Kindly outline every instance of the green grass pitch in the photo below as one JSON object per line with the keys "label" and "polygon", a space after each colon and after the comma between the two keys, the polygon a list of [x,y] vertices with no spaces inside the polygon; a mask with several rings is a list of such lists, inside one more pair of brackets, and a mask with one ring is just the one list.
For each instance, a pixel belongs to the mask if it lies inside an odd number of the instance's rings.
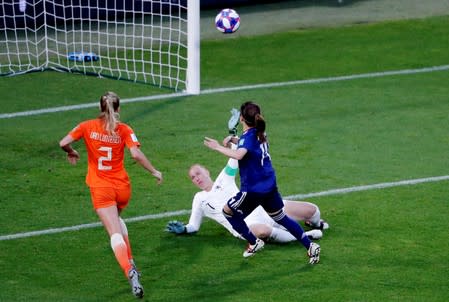
{"label": "green grass pitch", "polygon": [[[250,99],[261,103],[266,118],[273,162],[277,172],[280,191],[285,196],[347,187],[449,175],[449,70],[433,72],[243,90],[146,102],[123,104],[120,118],[134,128],[144,151],[165,176],[165,182],[158,187],[153,178],[126,157],[127,169],[133,183],[133,198],[123,218],[188,209],[195,191],[187,176],[187,167],[197,162],[208,166],[216,176],[227,159],[201,145],[204,135],[220,139],[225,135],[229,110]],[[218,225],[206,220],[198,234],[191,236],[173,236],[163,231],[168,219],[187,220],[187,215],[128,223],[136,261],[141,271],[147,301],[449,301],[448,180],[311,198],[332,226],[320,241],[322,248],[321,262],[315,266],[308,265],[306,251],[295,243],[284,245],[267,245],[263,252],[246,261],[241,256],[245,243],[234,238]],[[206,41],[202,42],[202,89],[207,89],[340,76],[448,65],[449,16],[426,19],[322,29],[299,30],[270,35]],[[96,109],[85,109],[0,120],[0,213],[0,236],[97,222],[84,181],[86,169],[86,152],[81,142],[75,145],[82,157],[78,167],[69,166],[57,142],[81,120],[97,116]],[[134,301],[128,285],[112,254],[106,233],[101,227],[0,241],[0,301]],[[6,113],[93,102],[106,90],[116,91],[123,99],[170,92],[140,84],[51,72],[44,72],[0,79],[1,113]]]}

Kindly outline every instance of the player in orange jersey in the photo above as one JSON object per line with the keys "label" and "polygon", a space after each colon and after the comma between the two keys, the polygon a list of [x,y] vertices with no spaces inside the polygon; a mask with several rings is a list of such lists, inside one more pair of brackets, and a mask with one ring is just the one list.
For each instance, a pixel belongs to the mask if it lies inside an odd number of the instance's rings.
{"label": "player in orange jersey", "polygon": [[114,92],[107,92],[100,99],[100,106],[101,112],[98,118],[81,122],[60,141],[59,145],[67,154],[67,159],[72,165],[76,164],[80,157],[78,153],[70,144],[83,138],[88,154],[88,170],[86,178],[86,182],[90,189],[93,206],[110,237],[111,246],[117,260],[128,279],[134,295],[139,298],[143,298],[143,288],[139,280],[139,276],[133,260],[126,224],[120,217],[120,213],[128,204],[131,194],[130,180],[124,167],[124,150],[126,146],[129,150],[133,159],[152,174],[157,180],[159,185],[162,181],[162,174],[151,163],[140,149],[140,144],[131,127],[119,121],[120,99]]}

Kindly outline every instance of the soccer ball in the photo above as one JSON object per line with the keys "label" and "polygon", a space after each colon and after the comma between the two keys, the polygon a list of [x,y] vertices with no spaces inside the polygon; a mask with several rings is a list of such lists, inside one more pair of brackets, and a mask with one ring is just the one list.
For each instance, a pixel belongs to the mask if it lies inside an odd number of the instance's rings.
{"label": "soccer ball", "polygon": [[240,25],[240,16],[235,10],[227,8],[225,9],[224,9],[216,16],[215,21],[215,25],[217,29],[218,30],[223,33],[233,33],[238,30],[238,29]]}

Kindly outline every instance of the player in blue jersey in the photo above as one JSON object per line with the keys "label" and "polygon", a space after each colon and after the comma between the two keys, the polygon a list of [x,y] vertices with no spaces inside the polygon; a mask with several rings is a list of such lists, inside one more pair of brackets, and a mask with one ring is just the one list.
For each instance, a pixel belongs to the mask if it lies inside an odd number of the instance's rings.
{"label": "player in blue jersey", "polygon": [[227,202],[223,208],[223,214],[235,230],[248,241],[248,248],[243,252],[243,257],[250,257],[263,248],[265,243],[251,232],[244,220],[252,211],[260,205],[274,221],[286,228],[307,250],[310,265],[318,263],[320,258],[320,246],[316,243],[310,241],[300,224],[285,214],[283,201],[277,187],[275,169],[272,167],[267,138],[265,133],[266,125],[259,105],[250,101],[242,104],[240,108],[240,122],[243,127],[243,134],[238,140],[238,148],[234,150],[228,147],[231,137],[226,137],[221,146],[216,139],[205,137],[204,144],[209,148],[217,151],[228,157],[238,160],[241,184],[239,192]]}
{"label": "player in blue jersey", "polygon": [[[224,227],[234,236],[240,239],[245,239],[236,231],[235,231],[223,214],[222,209],[229,199],[236,195],[239,190],[236,184],[235,179],[238,172],[238,160],[229,157],[227,164],[214,181],[211,176],[210,171],[204,166],[197,164],[191,166],[188,173],[193,184],[201,190],[194,195],[190,217],[187,224],[177,220],[168,222],[166,231],[180,235],[185,234],[191,234],[199,231],[204,217],[211,219]],[[255,236],[267,242],[283,243],[296,241],[296,238],[284,228],[278,224],[266,213],[262,207],[258,206],[254,211],[245,218],[246,223]],[[305,233],[311,239],[320,239],[323,234],[322,230],[329,228],[328,223],[321,219],[321,213],[318,206],[310,202],[298,201],[284,200],[285,207],[285,212],[293,219],[297,221],[303,221],[313,228]]]}

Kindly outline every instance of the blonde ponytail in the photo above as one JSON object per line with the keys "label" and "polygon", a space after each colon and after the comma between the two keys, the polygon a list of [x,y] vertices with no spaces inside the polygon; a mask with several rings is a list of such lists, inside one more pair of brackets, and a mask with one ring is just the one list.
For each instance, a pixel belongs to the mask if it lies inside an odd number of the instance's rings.
{"label": "blonde ponytail", "polygon": [[115,134],[115,129],[119,121],[119,116],[118,109],[120,105],[120,99],[116,93],[112,92],[106,92],[100,99],[100,106],[101,112],[99,118],[103,119],[104,121],[105,130],[111,134]]}

